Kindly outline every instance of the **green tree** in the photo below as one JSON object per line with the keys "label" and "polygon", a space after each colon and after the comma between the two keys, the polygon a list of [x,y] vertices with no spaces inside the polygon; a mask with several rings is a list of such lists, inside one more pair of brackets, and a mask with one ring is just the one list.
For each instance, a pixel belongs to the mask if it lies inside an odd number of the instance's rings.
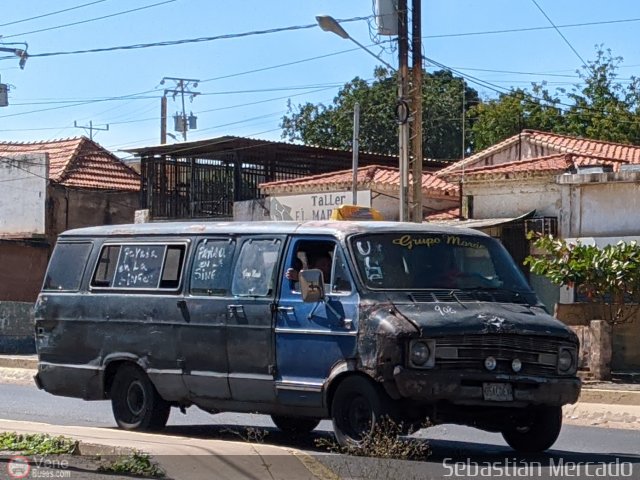
{"label": "green tree", "polygon": [[[397,155],[398,145],[396,116],[397,82],[395,74],[379,66],[375,71],[372,83],[357,77],[342,87],[330,105],[308,103],[294,106],[289,102],[289,110],[282,120],[283,138],[308,144],[345,149],[351,149],[354,102],[360,102],[361,109],[359,142],[362,150]],[[432,74],[424,72],[423,80],[423,134],[425,139],[423,155],[427,158],[450,159],[460,157],[462,133],[462,93],[465,88],[465,110],[480,101],[477,92],[466,85],[463,79],[456,77],[445,71],[438,71]]]}
{"label": "green tree", "polygon": [[640,80],[634,77],[622,81],[618,79],[618,70],[623,58],[613,56],[611,51],[598,46],[596,52],[596,58],[577,72],[582,81],[568,90],[559,87],[554,93],[548,91],[545,84],[533,84],[532,90],[518,89],[502,94],[497,98],[478,104],[469,113],[472,120],[471,139],[474,151],[479,151],[518,133],[526,128],[623,143],[640,143]]}
{"label": "green tree", "polygon": [[603,319],[613,325],[631,320],[637,312],[640,305],[640,246],[635,242],[621,242],[601,248],[595,246],[569,242],[549,235],[537,237],[534,242],[535,248],[543,254],[530,256],[524,260],[533,273],[547,277],[554,284],[574,287],[590,301],[603,305]]}

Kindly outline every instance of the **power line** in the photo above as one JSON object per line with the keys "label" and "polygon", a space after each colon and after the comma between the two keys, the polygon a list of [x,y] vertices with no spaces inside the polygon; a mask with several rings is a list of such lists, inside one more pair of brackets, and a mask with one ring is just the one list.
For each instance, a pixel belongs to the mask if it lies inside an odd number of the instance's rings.
{"label": "power line", "polygon": [[[554,29],[552,26],[539,26],[537,27],[524,27],[520,28],[470,32],[465,32],[445,34],[439,34],[423,36],[422,39],[448,38],[455,37],[474,36],[498,34],[511,33],[517,33],[531,31],[547,30]],[[588,22],[572,24],[567,24],[559,25],[555,28],[573,28],[588,26],[594,26],[601,25],[640,22],[640,18],[633,18],[629,19],[623,19],[606,21]]]}
{"label": "power line", "polygon": [[103,16],[71,23],[26,32],[5,36],[2,38],[9,38],[37,33],[64,28],[68,27],[92,22],[139,11],[174,2],[178,0],[164,0],[164,1],[149,5],[115,13]]}
{"label": "power line", "polygon": [[0,27],[3,27],[33,20],[46,17],[51,16],[70,11],[82,8],[88,6],[103,2],[108,0],[97,0],[92,2],[56,11],[43,14],[36,16],[14,21],[8,22],[9,23],[0,24]]}
{"label": "power line", "polygon": [[551,19],[535,0],[531,0],[532,2],[545,17],[556,31],[579,59],[582,63],[583,66],[587,66],[587,63],[560,30],[554,23]]}
{"label": "power line", "polygon": [[[139,44],[109,47],[83,50],[51,52],[47,52],[38,54],[29,54],[30,59],[31,58],[91,53],[98,53],[122,50],[129,50],[156,47],[171,46],[185,44],[207,42],[228,39],[232,39],[290,31],[309,29],[318,27],[317,23],[312,24],[292,26],[238,33],[234,34],[226,34],[210,37],[201,37],[197,38]],[[365,20],[369,17],[353,17],[355,18],[337,20],[343,23]],[[5,59],[14,57],[1,57],[0,60]],[[167,0],[171,2],[176,0]]]}

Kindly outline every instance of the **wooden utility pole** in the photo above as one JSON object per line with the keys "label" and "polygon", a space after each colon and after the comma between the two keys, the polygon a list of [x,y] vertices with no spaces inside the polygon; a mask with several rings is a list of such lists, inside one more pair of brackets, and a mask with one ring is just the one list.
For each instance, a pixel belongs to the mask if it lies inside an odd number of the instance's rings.
{"label": "wooden utility pole", "polygon": [[160,137],[160,144],[166,144],[167,136],[167,99],[165,94],[161,98],[161,114]]}
{"label": "wooden utility pole", "polygon": [[81,128],[89,132],[90,139],[93,140],[94,136],[94,131],[109,131],[109,126],[107,123],[104,128],[101,128],[93,125],[92,121],[89,122],[89,125],[82,126],[77,124],[77,121],[74,121],[74,127],[77,128]]}
{"label": "wooden utility pole", "polygon": [[408,93],[408,23],[407,0],[398,0],[398,50],[399,58],[397,120],[399,124],[399,142],[400,198],[399,221],[409,221],[409,175],[409,125],[410,109],[406,97]]}
{"label": "wooden utility pole", "polygon": [[411,221],[422,224],[423,218],[422,185],[423,157],[422,98],[422,88],[423,78],[421,30],[421,0],[412,0],[412,62],[413,66],[411,83],[412,87],[412,124],[413,128],[412,147],[411,189],[412,195]]}

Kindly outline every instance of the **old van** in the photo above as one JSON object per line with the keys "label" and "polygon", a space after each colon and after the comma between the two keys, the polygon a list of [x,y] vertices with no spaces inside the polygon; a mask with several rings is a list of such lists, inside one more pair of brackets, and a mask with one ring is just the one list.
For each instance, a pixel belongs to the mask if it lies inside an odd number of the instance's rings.
{"label": "old van", "polygon": [[346,222],[165,223],[84,228],[63,233],[58,239],[35,310],[38,363],[37,386],[53,394],[93,400],[110,399],[116,421],[121,428],[150,430],[165,427],[171,407],[197,406],[206,411],[265,412],[284,431],[309,432],[324,418],[332,419],[337,439],[343,444],[357,444],[384,414],[405,422],[459,423],[502,433],[509,445],[520,451],[544,451],[555,442],[562,424],[561,405],[576,402],[581,388],[577,370],[578,341],[574,333],[547,313],[500,242],[473,230],[400,223]]}

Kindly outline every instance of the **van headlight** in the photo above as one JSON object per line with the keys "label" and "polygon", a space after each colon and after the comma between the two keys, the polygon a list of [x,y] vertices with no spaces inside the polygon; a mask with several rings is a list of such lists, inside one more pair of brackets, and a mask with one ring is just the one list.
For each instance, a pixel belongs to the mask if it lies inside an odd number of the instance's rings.
{"label": "van headlight", "polygon": [[570,374],[575,372],[577,368],[577,363],[576,354],[575,350],[567,348],[560,348],[558,356],[558,369],[559,373],[564,374]]}
{"label": "van headlight", "polygon": [[410,353],[409,358],[411,366],[419,368],[433,368],[435,361],[435,340],[413,340],[410,345]]}

